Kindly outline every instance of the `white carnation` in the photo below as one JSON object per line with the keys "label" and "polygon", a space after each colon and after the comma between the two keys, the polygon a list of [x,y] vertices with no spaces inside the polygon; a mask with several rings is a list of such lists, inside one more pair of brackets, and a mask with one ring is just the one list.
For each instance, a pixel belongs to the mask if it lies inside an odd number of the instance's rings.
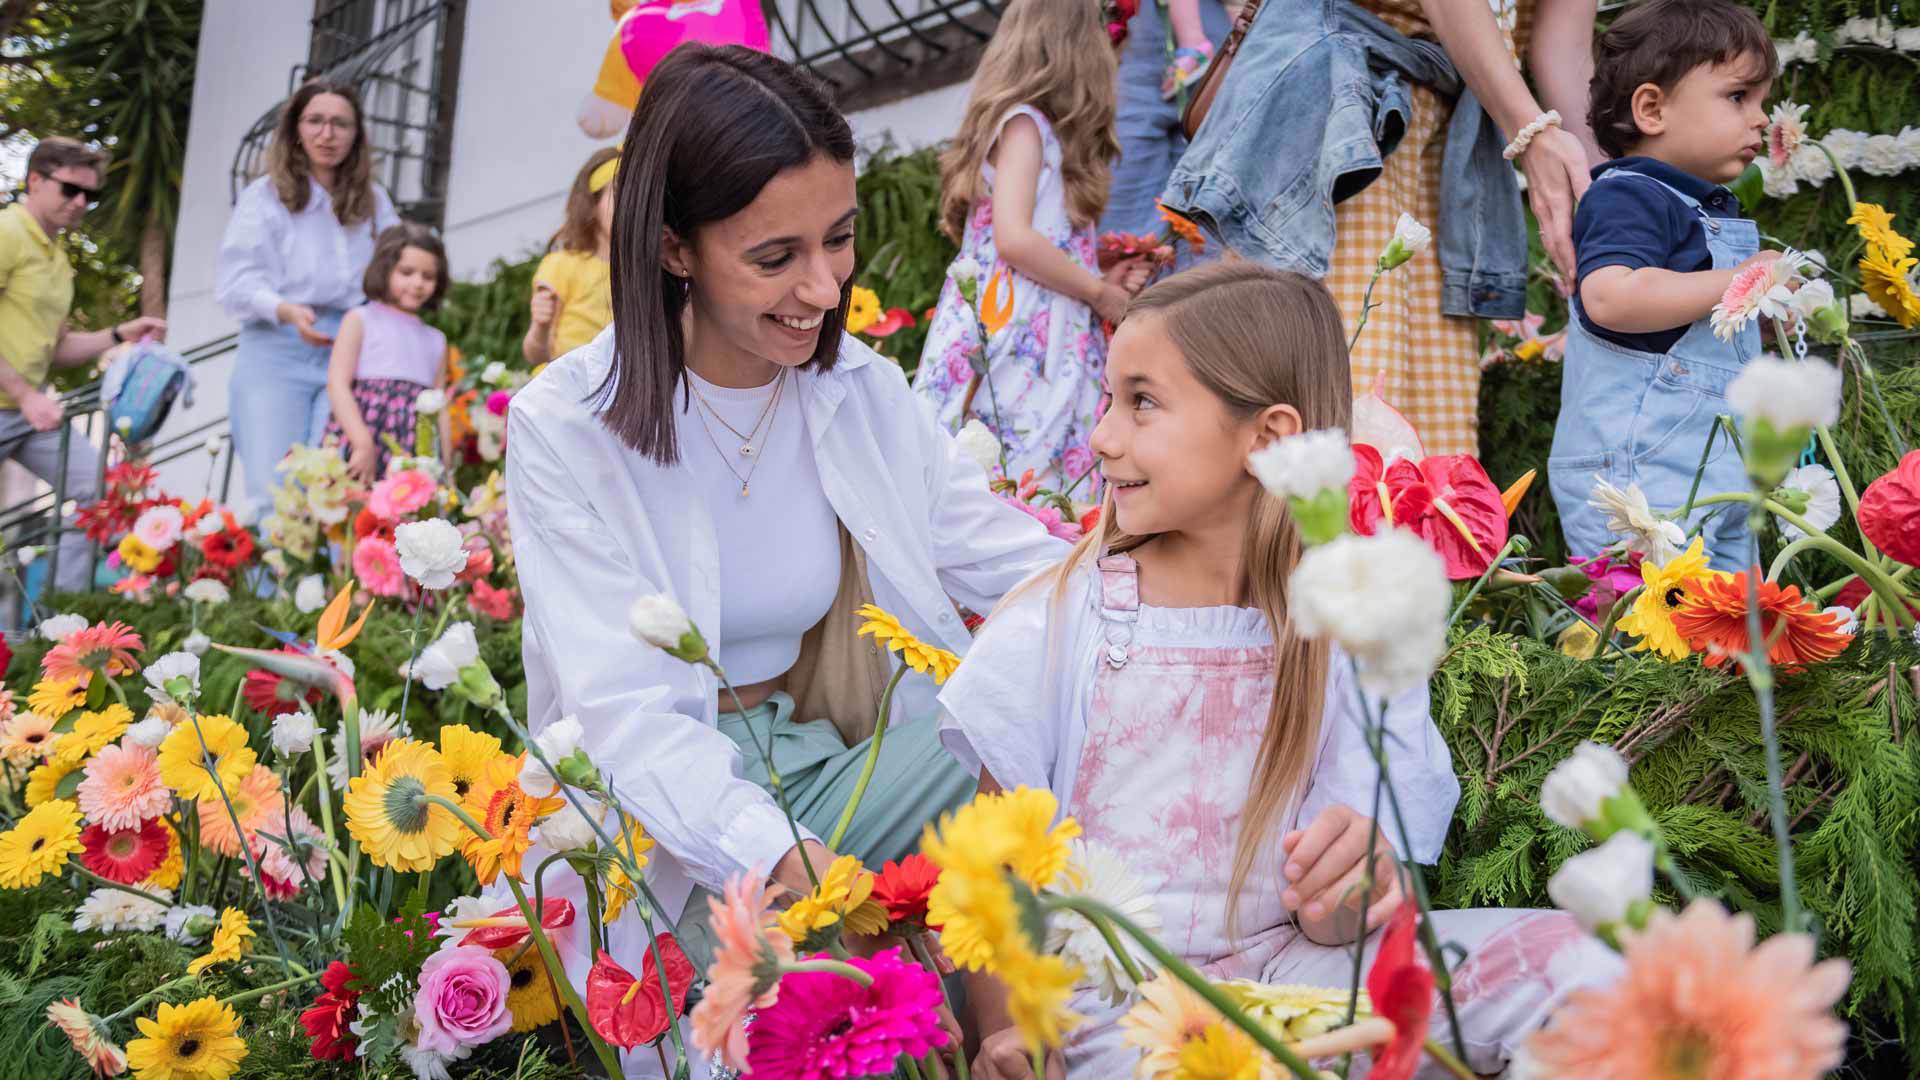
{"label": "white carnation", "polygon": [[1550,878],[1546,889],[1554,904],[1572,915],[1589,933],[1605,925],[1624,923],[1633,904],[1650,898],[1654,868],[1654,848],[1644,837],[1630,830],[1621,830],[1599,846],[1567,859]]}
{"label": "white carnation", "polygon": [[551,797],[558,793],[561,785],[542,762],[541,757],[557,766],[559,762],[571,756],[579,749],[584,737],[584,729],[576,717],[569,715],[545,727],[534,735],[534,743],[541,754],[527,753],[519,777],[519,785],[524,792],[536,798]]}
{"label": "white carnation", "polygon": [[1628,767],[1624,758],[1611,747],[1583,741],[1571,754],[1552,770],[1543,783],[1540,796],[1542,809],[1550,819],[1568,828],[1583,829],[1601,817],[1603,803],[1621,792],[1628,782]]}
{"label": "white carnation", "polygon": [[1388,529],[1371,536],[1346,535],[1309,549],[1300,559],[1289,581],[1293,625],[1307,638],[1330,638],[1357,662],[1361,687],[1372,693],[1389,697],[1426,682],[1444,651],[1447,611],[1451,593],[1442,559],[1422,539],[1404,530]]}
{"label": "white carnation", "polygon": [[270,741],[277,754],[284,758],[294,757],[310,751],[317,729],[317,722],[313,713],[303,708],[280,714],[272,723]]}
{"label": "white carnation", "polygon": [[147,889],[158,901],[120,890],[102,887],[89,894],[78,907],[72,925],[77,932],[96,931],[106,933],[152,933],[166,926],[171,891],[162,889]]}
{"label": "white carnation", "polygon": [[956,445],[965,456],[979,464],[982,469],[991,473],[999,464],[1001,448],[999,441],[983,422],[977,419],[970,419],[955,436]]}
{"label": "white carnation", "polygon": [[296,609],[303,614],[309,614],[325,607],[328,601],[324,579],[318,574],[311,574],[302,578],[295,587],[294,598]]}
{"label": "white carnation", "polygon": [[414,408],[417,415],[422,416],[430,416],[436,414],[446,407],[447,401],[447,396],[445,392],[437,388],[429,388],[420,392],[415,399]]}
{"label": "white carnation", "polygon": [[642,597],[634,602],[629,611],[629,627],[634,636],[655,647],[670,651],[678,648],[684,637],[694,629],[684,609],[669,595],[660,593]]}
{"label": "white carnation", "polygon": [[1304,432],[1272,441],[1249,456],[1249,463],[1261,484],[1276,497],[1310,499],[1325,490],[1345,490],[1354,472],[1353,452],[1346,433],[1338,428]]}
{"label": "white carnation", "polygon": [[131,725],[123,735],[123,742],[146,747],[157,747],[172,730],[172,725],[162,717],[150,713],[140,720]]}
{"label": "white carnation", "polygon": [[89,624],[87,619],[77,614],[56,614],[45,619],[39,624],[38,632],[43,639],[57,643],[62,641],[73,633],[86,628]]}
{"label": "white carnation", "polygon": [[167,654],[153,661],[145,670],[144,674],[149,690],[149,697],[155,702],[165,704],[176,704],[174,698],[169,695],[165,688],[167,682],[179,677],[188,678],[193,693],[197,695],[200,675],[200,657],[189,652],[182,651]]}
{"label": "white carnation", "polygon": [[481,376],[482,380],[490,384],[500,384],[507,376],[507,369],[504,362],[492,361],[484,368]]}
{"label": "white carnation", "polygon": [[209,636],[195,629],[182,643],[182,650],[202,658],[210,650],[212,642]]}
{"label": "white carnation", "polygon": [[211,605],[219,605],[228,602],[231,596],[228,586],[218,580],[211,578],[201,578],[192,582],[183,589],[183,594],[189,601]]}
{"label": "white carnation", "polygon": [[473,624],[469,621],[461,621],[450,626],[440,638],[428,646],[410,663],[401,665],[400,673],[405,677],[419,679],[429,690],[440,691],[458,680],[461,670],[478,661],[479,653]]}
{"label": "white carnation", "polygon": [[1726,397],[1729,404],[1746,425],[1764,419],[1778,432],[1835,424],[1838,420],[1842,377],[1838,369],[1820,360],[1789,361],[1772,354],[1764,354],[1747,364],[1727,388]]}
{"label": "white carnation", "polygon": [[452,585],[457,574],[465,568],[469,556],[458,528],[442,517],[402,524],[395,529],[395,546],[403,571],[425,589],[440,590]]}
{"label": "white carnation", "polygon": [[[592,823],[569,801],[561,809],[542,820],[535,828],[534,842],[554,852],[579,850],[593,845],[598,839]],[[595,812],[594,822],[604,822],[605,815],[599,804],[588,802]],[[529,757],[529,764],[537,764]]]}

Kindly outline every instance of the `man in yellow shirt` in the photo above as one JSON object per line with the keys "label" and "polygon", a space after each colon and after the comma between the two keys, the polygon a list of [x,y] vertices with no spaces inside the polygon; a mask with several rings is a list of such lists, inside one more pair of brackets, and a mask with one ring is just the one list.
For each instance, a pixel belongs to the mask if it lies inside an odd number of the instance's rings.
{"label": "man in yellow shirt", "polygon": [[[53,136],[39,143],[29,157],[25,193],[0,212],[0,460],[12,458],[51,485],[60,471],[61,430],[66,420],[63,405],[43,390],[52,368],[87,364],[116,343],[166,333],[164,319],[143,316],[104,330],[77,333],[67,326],[75,274],[57,238],[67,228],[77,223],[99,196],[103,170],[102,155],[73,140]],[[96,499],[97,454],[84,437],[73,437],[67,444],[64,497],[83,504]],[[77,530],[61,532],[57,588],[70,591],[86,587],[90,570],[87,538]]]}

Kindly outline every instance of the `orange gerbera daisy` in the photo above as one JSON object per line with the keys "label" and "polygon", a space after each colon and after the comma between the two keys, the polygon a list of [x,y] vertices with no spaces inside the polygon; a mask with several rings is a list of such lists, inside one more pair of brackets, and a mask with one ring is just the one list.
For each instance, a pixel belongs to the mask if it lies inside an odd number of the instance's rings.
{"label": "orange gerbera daisy", "polygon": [[1751,916],[1729,914],[1714,901],[1701,899],[1679,914],[1656,908],[1645,930],[1624,935],[1625,975],[1608,989],[1575,992],[1528,1044],[1536,1075],[1601,1080],[1805,1080],[1824,1075],[1842,1062],[1847,1026],[1830,1013],[1848,986],[1849,964],[1842,958],[1814,964],[1814,942],[1805,934],[1779,934],[1757,945]]}
{"label": "orange gerbera daisy", "polygon": [[[1714,667],[1727,663],[1749,648],[1748,627],[1749,582],[1747,573],[1707,575],[1689,586],[1672,619],[1674,628],[1702,655],[1706,666]],[[1760,621],[1764,640],[1770,641],[1768,661],[1785,670],[1796,670],[1808,664],[1828,660],[1845,650],[1851,638],[1837,631],[1839,620],[1804,601],[1797,587],[1762,580],[1759,584]]]}
{"label": "orange gerbera daisy", "polygon": [[[269,766],[255,764],[239,783],[227,785],[226,795],[232,804],[232,817],[217,792],[198,801],[202,844],[219,854],[231,857],[240,857],[242,836],[249,837],[263,828],[277,836],[286,832],[283,794],[278,776]],[[235,830],[234,818],[238,819],[240,831]]]}
{"label": "orange gerbera daisy", "polygon": [[715,956],[706,973],[708,984],[691,1014],[693,1044],[706,1054],[719,1053],[729,1067],[741,1072],[747,1065],[748,1039],[742,1020],[749,1011],[769,1008],[778,998],[780,965],[794,961],[793,942],[782,932],[770,931],[769,903],[780,887],[763,885],[764,876],[752,871],[728,882],[722,898],[708,897]]}
{"label": "orange gerbera daisy", "polygon": [[44,678],[59,681],[71,680],[82,686],[88,685],[93,673],[99,671],[113,677],[131,674],[138,668],[132,654],[144,647],[141,637],[126,624],[117,622],[93,625],[76,631],[46,653],[41,660]]}
{"label": "orange gerbera daisy", "polygon": [[1207,243],[1204,234],[1194,222],[1160,202],[1155,203],[1162,219],[1179,239],[1188,244],[1196,255],[1204,252]]}
{"label": "orange gerbera daisy", "polygon": [[539,819],[561,808],[565,804],[561,798],[537,799],[522,791],[517,782],[523,756],[498,754],[485,766],[469,791],[467,802],[490,835],[486,840],[467,831],[462,850],[483,886],[492,884],[503,869],[512,879],[521,879],[521,859],[531,845],[530,830]]}

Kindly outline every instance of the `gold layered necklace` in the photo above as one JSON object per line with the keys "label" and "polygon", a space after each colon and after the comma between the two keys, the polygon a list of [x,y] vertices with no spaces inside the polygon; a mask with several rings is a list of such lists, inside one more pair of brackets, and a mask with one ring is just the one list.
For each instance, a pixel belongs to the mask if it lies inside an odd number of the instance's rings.
{"label": "gold layered necklace", "polygon": [[[744,434],[730,424],[701,392],[689,372],[688,383],[703,408],[699,410],[702,426],[722,463],[740,484],[740,497],[748,497],[750,493],[750,481],[760,459],[759,449],[753,446],[754,439],[761,437],[763,427],[768,438],[771,434],[772,422],[784,388],[787,371],[783,368],[775,380],[775,388],[750,432]],[[745,474],[735,468],[732,459],[722,447],[708,419],[709,414],[734,436],[743,440],[738,449],[738,455],[749,460]]]}

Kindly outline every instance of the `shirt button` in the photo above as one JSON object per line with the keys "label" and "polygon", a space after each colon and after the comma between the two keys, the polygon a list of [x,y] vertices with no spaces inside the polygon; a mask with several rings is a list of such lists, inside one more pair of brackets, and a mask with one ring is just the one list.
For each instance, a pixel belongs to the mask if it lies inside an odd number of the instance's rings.
{"label": "shirt button", "polygon": [[877,529],[870,527],[863,531],[862,537],[864,541],[871,543],[877,540],[879,535]]}
{"label": "shirt button", "polygon": [[943,624],[950,624],[953,620],[953,615],[950,613],[943,613],[938,617],[938,621]]}

